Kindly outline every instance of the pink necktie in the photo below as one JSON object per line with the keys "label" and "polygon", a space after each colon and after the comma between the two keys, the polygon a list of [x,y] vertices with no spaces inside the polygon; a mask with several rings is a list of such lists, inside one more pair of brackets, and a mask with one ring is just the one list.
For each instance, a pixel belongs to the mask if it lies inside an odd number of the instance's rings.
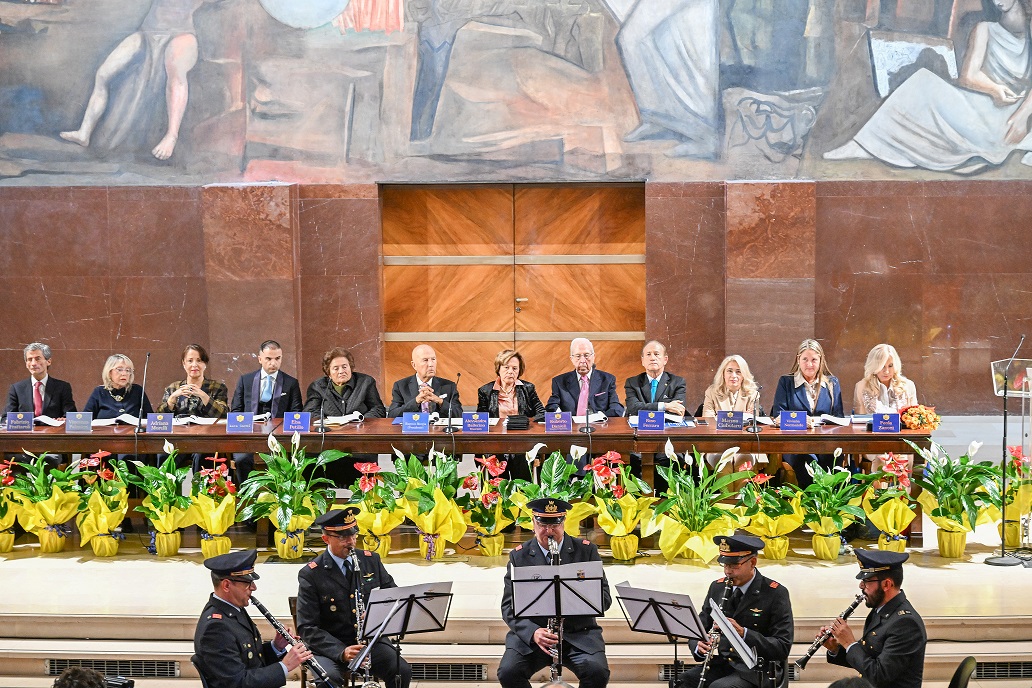
{"label": "pink necktie", "polygon": [[[430,409],[430,402],[426,401],[421,403],[421,411],[424,413],[429,413]],[[419,386],[422,388],[429,387],[429,385],[423,383]]]}
{"label": "pink necktie", "polygon": [[581,376],[581,385],[580,394],[578,400],[576,415],[581,416],[587,415],[588,403],[589,381],[587,376]]}
{"label": "pink necktie", "polygon": [[33,398],[34,406],[34,415],[38,416],[42,415],[42,407],[43,407],[41,391],[42,381],[35,381]]}

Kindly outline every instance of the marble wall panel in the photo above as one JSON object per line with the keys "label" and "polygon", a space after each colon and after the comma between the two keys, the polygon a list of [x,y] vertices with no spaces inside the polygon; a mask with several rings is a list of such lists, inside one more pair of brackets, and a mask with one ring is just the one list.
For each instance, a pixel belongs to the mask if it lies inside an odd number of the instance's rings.
{"label": "marble wall panel", "polygon": [[109,275],[145,276],[197,279],[205,274],[205,246],[201,229],[199,200],[201,195],[200,189],[185,187],[122,187],[108,189],[108,220],[107,235],[109,258],[107,269]]}
{"label": "marble wall panel", "polygon": [[285,185],[262,185],[258,186],[207,186],[202,191],[204,239],[205,273],[208,280],[244,279],[294,279],[296,271],[294,236],[296,187]]}
{"label": "marble wall panel", "polygon": [[815,185],[811,182],[794,183],[732,183],[727,185],[727,275],[729,279],[773,278],[809,278],[813,276],[815,259],[814,248],[816,228],[815,205]]}
{"label": "marble wall panel", "polygon": [[108,191],[104,188],[58,188],[54,187],[32,188],[5,187],[0,190],[0,268],[0,274],[9,277],[54,277],[84,275],[105,276],[112,257],[109,253],[108,210]]}

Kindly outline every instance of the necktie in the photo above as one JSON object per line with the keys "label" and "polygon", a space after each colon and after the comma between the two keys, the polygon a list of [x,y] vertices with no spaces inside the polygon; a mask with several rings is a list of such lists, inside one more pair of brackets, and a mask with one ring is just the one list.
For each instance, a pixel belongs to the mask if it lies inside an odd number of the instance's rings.
{"label": "necktie", "polygon": [[[430,402],[426,401],[421,403],[421,411],[424,413],[429,413],[430,409]],[[421,383],[420,386],[422,389],[430,386],[425,383]]]}
{"label": "necktie", "polygon": [[41,390],[42,386],[42,382],[37,380],[34,385],[33,401],[34,405],[34,415],[38,416],[42,415],[42,395]]}
{"label": "necktie", "polygon": [[267,403],[271,401],[272,397],[273,379],[271,375],[267,375],[263,381],[262,389],[260,399],[261,403]]}
{"label": "necktie", "polygon": [[576,415],[581,416],[587,415],[588,405],[589,380],[587,376],[581,375],[581,386],[577,406]]}
{"label": "necktie", "polygon": [[651,397],[650,401],[655,402],[656,398],[656,394],[658,385],[658,379],[651,379]]}
{"label": "necktie", "polygon": [[740,587],[736,587],[733,592],[730,601],[727,613],[732,614],[738,607],[743,597],[743,593]]}

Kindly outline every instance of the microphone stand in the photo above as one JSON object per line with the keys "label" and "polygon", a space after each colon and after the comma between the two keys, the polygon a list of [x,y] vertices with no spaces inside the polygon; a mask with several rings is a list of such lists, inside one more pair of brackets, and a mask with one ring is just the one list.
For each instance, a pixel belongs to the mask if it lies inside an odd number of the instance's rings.
{"label": "microphone stand", "polygon": [[[136,426],[134,432],[134,459],[139,460],[138,448],[139,434],[141,430],[144,406],[145,392],[149,362],[151,352],[146,353],[141,390],[141,395]],[[130,389],[131,392],[131,384]]]}
{"label": "microphone stand", "polygon": [[[453,408],[452,404],[453,400],[452,398],[447,399],[448,407],[448,424],[443,430],[444,433],[450,434],[454,434],[457,430],[452,426]],[[456,388],[456,397],[458,397],[458,384],[461,377],[461,372],[456,373],[456,380],[455,384]],[[454,436],[453,439],[453,457],[454,455]]]}
{"label": "microphone stand", "polygon": [[761,408],[759,402],[762,386],[758,385],[754,398],[752,418],[749,424],[743,428],[745,431],[754,434],[762,433],[762,427],[757,420],[757,416],[761,414]]}
{"label": "microphone stand", "polygon": [[1007,404],[1009,381],[1009,370],[1025,339],[1025,335],[1022,335],[1016,349],[1008,361],[1004,371],[1003,398],[1003,426],[1001,466],[1001,543],[1000,556],[986,557],[985,564],[996,566],[1010,566],[1022,564],[1022,560],[1006,553],[1006,546],[1007,480],[1006,471],[1009,458],[1007,444],[1007,425],[1008,419]]}

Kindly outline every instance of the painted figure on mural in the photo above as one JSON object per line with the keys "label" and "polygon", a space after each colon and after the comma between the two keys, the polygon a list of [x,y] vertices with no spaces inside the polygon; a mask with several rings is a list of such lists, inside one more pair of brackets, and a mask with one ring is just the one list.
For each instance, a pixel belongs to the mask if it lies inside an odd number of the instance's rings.
{"label": "painted figure on mural", "polygon": [[[97,70],[94,87],[78,130],[60,132],[61,138],[85,147],[99,143],[93,139],[95,130],[104,117],[103,148],[111,150],[122,144],[132,131],[141,127],[145,114],[163,86],[168,125],[162,137],[150,152],[157,160],[167,160],[174,153],[188,101],[189,91],[187,76],[198,60],[198,46],[193,21],[194,13],[206,0],[154,0],[139,29],[121,41],[105,59]],[[124,71],[128,77],[117,100],[108,108],[112,81]]]}
{"label": "painted figure on mural", "polygon": [[[953,84],[926,69],[919,70],[888,97],[879,109],[848,143],[824,154],[825,160],[876,159],[901,167],[914,167],[965,174],[981,172],[991,165],[1001,165],[1014,150],[1032,151],[1032,138],[1029,134],[1029,119],[1032,114],[1030,87],[1032,80],[1032,59],[1030,55],[1029,24],[1032,13],[1032,0],[984,0],[988,20],[978,23],[971,32],[963,66],[957,83]],[[1032,166],[1032,153],[1026,153],[1021,162]]]}

